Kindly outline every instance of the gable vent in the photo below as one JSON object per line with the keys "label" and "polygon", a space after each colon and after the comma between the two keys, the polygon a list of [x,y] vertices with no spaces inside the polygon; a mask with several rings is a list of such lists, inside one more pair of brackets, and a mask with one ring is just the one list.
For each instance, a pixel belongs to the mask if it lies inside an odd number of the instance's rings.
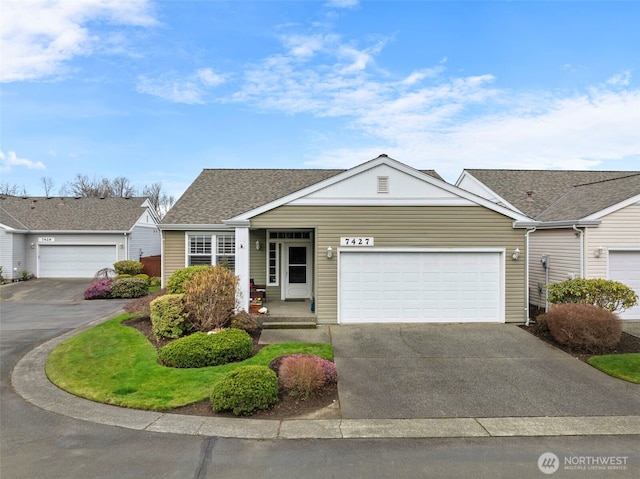
{"label": "gable vent", "polygon": [[389,193],[389,177],[387,176],[378,176],[377,179],[377,192],[380,193]]}

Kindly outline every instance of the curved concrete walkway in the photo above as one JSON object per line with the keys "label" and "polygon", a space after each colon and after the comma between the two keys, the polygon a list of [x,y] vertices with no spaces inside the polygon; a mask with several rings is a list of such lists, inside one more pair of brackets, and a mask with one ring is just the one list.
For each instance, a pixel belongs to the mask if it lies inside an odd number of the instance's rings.
{"label": "curved concrete walkway", "polygon": [[48,381],[44,368],[47,357],[58,344],[82,330],[88,325],[55,338],[37,347],[25,355],[15,366],[11,379],[14,388],[26,401],[48,411],[91,422],[139,430],[192,435],[230,437],[252,439],[363,438],[417,438],[518,436],[640,435],[640,415],[550,417],[475,417],[391,419],[312,419],[263,420],[235,418],[218,418],[180,415],[128,409],[88,401],[64,392]]}

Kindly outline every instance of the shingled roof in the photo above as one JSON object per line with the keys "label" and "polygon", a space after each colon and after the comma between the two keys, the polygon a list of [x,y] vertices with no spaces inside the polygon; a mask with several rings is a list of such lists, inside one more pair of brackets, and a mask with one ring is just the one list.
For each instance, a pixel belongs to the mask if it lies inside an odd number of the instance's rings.
{"label": "shingled roof", "polygon": [[559,221],[569,219],[582,219],[624,201],[629,198],[640,195],[640,173],[618,178],[575,186],[535,218],[540,221]]}
{"label": "shingled roof", "polygon": [[[511,170],[501,169],[497,170],[468,169],[464,171],[470,174],[527,216],[540,221],[544,212],[545,221],[579,219],[617,203],[612,195],[605,194],[606,184],[581,189],[577,192],[571,193],[575,196],[574,201],[584,201],[584,205],[572,205],[568,200],[557,204],[553,209],[549,208],[579,185],[594,185],[616,179],[633,176],[640,174],[636,171],[533,170]],[[633,190],[623,189],[617,192],[616,198],[622,198],[618,202],[634,195]],[[600,191],[599,197],[587,191]],[[629,179],[623,186],[625,187],[634,181]]]}
{"label": "shingled roof", "polygon": [[130,231],[146,210],[145,202],[147,198],[138,197],[132,198],[58,197],[29,197],[1,196],[0,201],[0,224],[19,230],[38,231]]}
{"label": "shingled roof", "polygon": [[[195,224],[222,224],[223,221],[264,205],[346,171],[342,169],[204,169],[165,216],[160,224]],[[438,179],[442,179],[434,170],[421,171]]]}

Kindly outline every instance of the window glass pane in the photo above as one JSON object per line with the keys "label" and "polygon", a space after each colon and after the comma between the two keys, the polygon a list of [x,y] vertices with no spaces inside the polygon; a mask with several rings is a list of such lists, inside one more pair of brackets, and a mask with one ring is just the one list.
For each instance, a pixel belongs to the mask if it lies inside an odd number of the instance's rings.
{"label": "window glass pane", "polygon": [[306,247],[302,246],[303,247],[289,247],[289,263],[298,265],[302,264],[306,264],[306,251],[307,251]]}
{"label": "window glass pane", "polygon": [[289,266],[289,283],[293,284],[302,283],[306,283],[306,266]]}
{"label": "window glass pane", "polygon": [[189,250],[190,254],[211,254],[211,235],[193,235],[189,237]]}
{"label": "window glass pane", "polygon": [[198,265],[211,265],[211,256],[196,255],[192,255],[190,256],[189,257],[189,266]]}

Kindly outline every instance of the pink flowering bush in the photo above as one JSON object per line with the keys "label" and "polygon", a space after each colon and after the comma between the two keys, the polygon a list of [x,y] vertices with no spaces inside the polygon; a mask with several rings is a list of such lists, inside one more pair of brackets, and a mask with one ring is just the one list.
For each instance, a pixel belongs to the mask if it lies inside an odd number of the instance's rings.
{"label": "pink flowering bush", "polygon": [[279,375],[281,365],[285,358],[294,357],[292,358],[308,357],[320,365],[323,371],[325,379],[325,384],[333,384],[337,383],[337,369],[334,363],[330,361],[314,355],[302,354],[294,354],[277,357],[270,362],[269,367],[271,369]]}
{"label": "pink flowering bush", "polygon": [[112,281],[109,279],[102,279],[92,282],[90,285],[84,292],[84,300],[97,299],[105,299],[110,298],[111,294],[111,285]]}

